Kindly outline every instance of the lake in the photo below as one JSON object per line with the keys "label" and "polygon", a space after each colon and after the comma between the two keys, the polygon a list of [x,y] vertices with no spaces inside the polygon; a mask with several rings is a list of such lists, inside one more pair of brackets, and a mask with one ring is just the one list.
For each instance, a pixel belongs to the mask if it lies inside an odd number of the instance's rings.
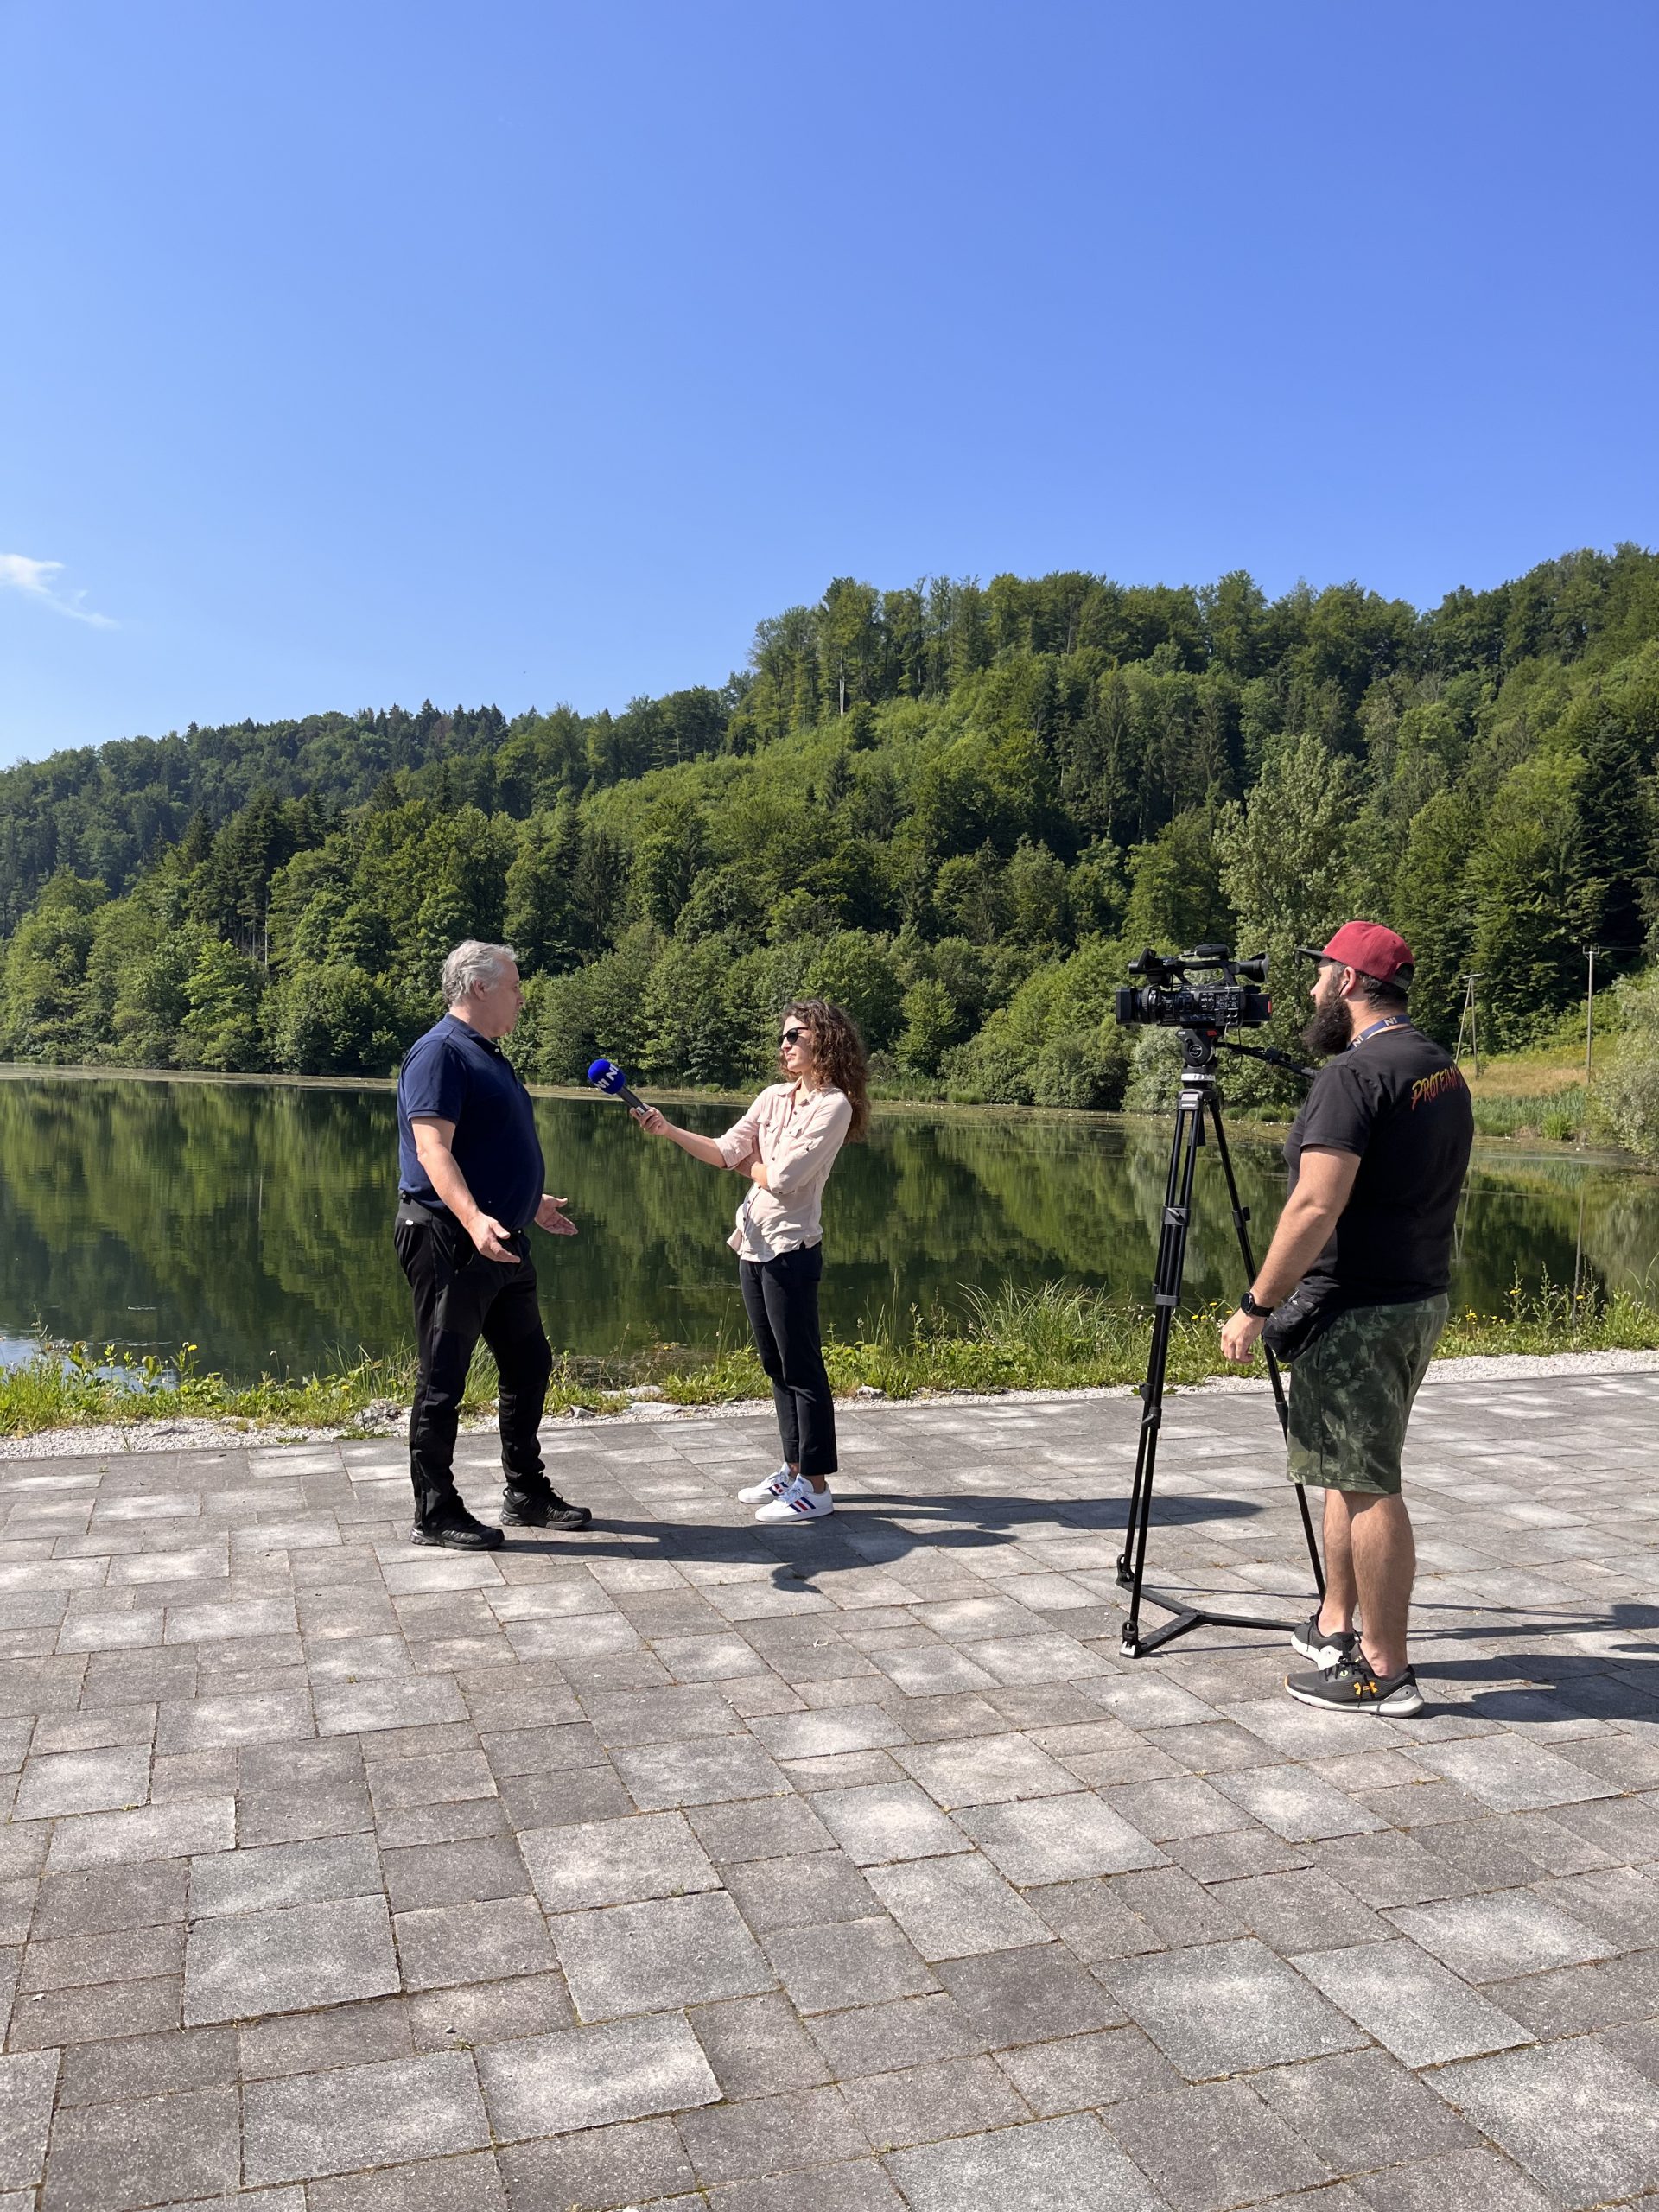
{"label": "lake", "polygon": [[[0,1080],[0,1336],[16,1357],[33,1332],[166,1354],[193,1342],[200,1364],[245,1379],[398,1348],[410,1340],[405,1289],[390,1243],[396,1172],[394,1098],[390,1089],[28,1075]],[[1166,1126],[1084,1115],[899,1107],[879,1112],[870,1143],[842,1153],[826,1198],[825,1322],[837,1335],[892,1333],[915,1307],[961,1307],[964,1288],[1061,1279],[1135,1301],[1147,1295],[1169,1141]],[[618,1106],[597,1098],[548,1096],[536,1101],[552,1188],[569,1196],[581,1237],[535,1241],[544,1312],[556,1347],[607,1355],[663,1341],[703,1348],[744,1336],[734,1257],[723,1243],[741,1186],[639,1133]],[[1642,1287],[1659,1243],[1659,1179],[1604,1160],[1489,1147],[1478,1154],[1460,1227],[1456,1298],[1495,1311],[1516,1276]],[[1186,1287],[1194,1302],[1236,1295],[1242,1284],[1221,1176],[1205,1154]],[[1274,1144],[1236,1141],[1237,1164],[1260,1255],[1279,1208],[1284,1172]],[[708,1133],[727,1127],[738,1109],[706,1100],[671,1105],[671,1118]]]}

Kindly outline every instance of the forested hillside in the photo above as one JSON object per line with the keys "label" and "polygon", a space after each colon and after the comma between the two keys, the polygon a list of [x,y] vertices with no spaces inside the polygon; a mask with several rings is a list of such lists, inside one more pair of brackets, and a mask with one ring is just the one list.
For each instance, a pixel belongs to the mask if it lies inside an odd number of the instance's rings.
{"label": "forested hillside", "polygon": [[1351,585],[1268,600],[1243,573],[1202,589],[1122,587],[1084,574],[880,590],[849,580],[759,627],[748,670],[726,685],[634,702],[624,715],[382,712],[128,740],[0,772],[0,1051],[16,1059],[312,1072],[384,1072],[433,1014],[437,963],[461,935],[511,938],[533,986],[514,1054],[534,1077],[569,1081],[601,1049],[653,1079],[741,1083],[767,1065],[773,1014],[791,993],[823,990],[855,1009],[890,1080],[959,1097],[1084,1106],[1117,1103],[1135,1073],[1109,997],[1133,950],[1220,937],[1278,957],[1283,1027],[1295,1027],[1287,950],[1355,911],[1394,922],[1418,952],[1418,1018],[1447,1037],[1472,967],[1489,1041],[1515,1046],[1548,1032],[1583,995],[1583,945],[1641,946],[1659,918],[1659,556],[1632,547],[1565,556],[1491,592],[1455,592],[1429,614]]}

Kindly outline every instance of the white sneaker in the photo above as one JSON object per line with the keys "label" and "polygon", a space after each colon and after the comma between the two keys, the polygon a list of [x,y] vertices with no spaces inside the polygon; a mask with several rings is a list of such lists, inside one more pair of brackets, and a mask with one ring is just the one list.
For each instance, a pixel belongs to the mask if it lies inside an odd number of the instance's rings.
{"label": "white sneaker", "polygon": [[774,1474],[762,1481],[740,1490],[736,1496],[739,1502],[753,1504],[767,1503],[785,1493],[798,1478],[785,1463]]}
{"label": "white sneaker", "polygon": [[758,1522],[790,1522],[826,1517],[834,1511],[834,1497],[828,1488],[817,1491],[804,1478],[798,1477],[785,1491],[759,1509],[754,1516]]}

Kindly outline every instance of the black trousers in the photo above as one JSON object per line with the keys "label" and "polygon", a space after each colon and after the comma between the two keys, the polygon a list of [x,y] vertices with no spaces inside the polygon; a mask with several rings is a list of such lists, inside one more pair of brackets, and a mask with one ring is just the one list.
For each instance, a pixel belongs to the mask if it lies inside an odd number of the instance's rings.
{"label": "black trousers", "polygon": [[834,1404],[822,1351],[817,1291],[823,1267],[821,1244],[784,1252],[768,1262],[740,1262],[741,1290],[758,1355],[772,1387],[785,1460],[809,1476],[830,1476],[837,1468]]}
{"label": "black trousers", "polygon": [[410,1470],[417,1516],[427,1516],[455,1497],[452,1465],[461,1405],[472,1358],[480,1335],[494,1356],[499,1374],[499,1421],[507,1488],[533,1492],[546,1480],[537,1438],[552,1363],[524,1231],[516,1240],[520,1257],[509,1263],[484,1259],[454,1216],[406,1201],[399,1205],[394,1233],[397,1253],[412,1289],[418,1351],[418,1376],[410,1423]]}

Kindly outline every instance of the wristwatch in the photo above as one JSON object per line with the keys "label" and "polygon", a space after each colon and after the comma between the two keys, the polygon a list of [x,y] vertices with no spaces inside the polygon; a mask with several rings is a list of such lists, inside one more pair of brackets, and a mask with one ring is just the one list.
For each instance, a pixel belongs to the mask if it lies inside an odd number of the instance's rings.
{"label": "wristwatch", "polygon": [[1239,1310],[1252,1318],[1265,1318],[1275,1311],[1275,1307],[1259,1304],[1255,1299],[1251,1292],[1248,1288],[1239,1299]]}

